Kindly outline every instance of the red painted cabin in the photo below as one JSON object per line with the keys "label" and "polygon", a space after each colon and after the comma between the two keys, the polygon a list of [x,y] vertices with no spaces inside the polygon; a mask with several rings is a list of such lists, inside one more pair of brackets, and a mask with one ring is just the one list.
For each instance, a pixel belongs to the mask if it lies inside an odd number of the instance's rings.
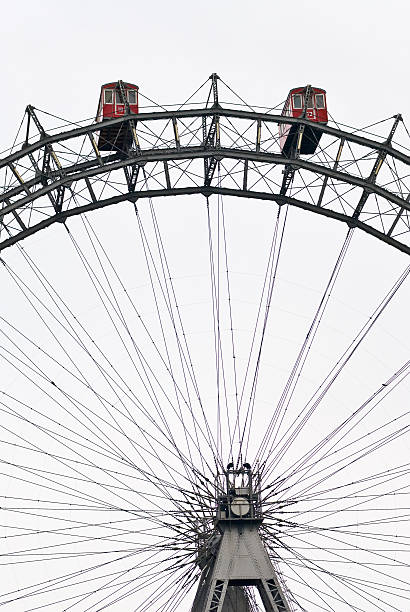
{"label": "red painted cabin", "polygon": [[[306,118],[313,123],[327,123],[328,119],[326,96],[325,90],[314,87],[310,88],[311,93],[307,101]],[[298,87],[290,90],[286,102],[282,111],[282,116],[298,117],[302,116],[304,110],[307,87]],[[296,149],[297,144],[298,124],[279,124],[280,147],[282,152],[286,155],[290,155],[291,151]],[[314,153],[321,137],[322,132],[313,126],[306,126],[304,130],[300,150],[300,154],[310,154]]]}
{"label": "red painted cabin", "polygon": [[[106,120],[123,116],[128,112],[138,114],[138,86],[128,83],[119,81],[102,85],[97,114],[96,121],[102,123]],[[104,151],[108,150],[113,151],[125,151],[131,143],[132,137],[127,124],[120,124],[114,126],[106,127],[102,126],[99,134],[98,145],[99,149]],[[121,94],[121,90],[125,95],[125,100]]]}

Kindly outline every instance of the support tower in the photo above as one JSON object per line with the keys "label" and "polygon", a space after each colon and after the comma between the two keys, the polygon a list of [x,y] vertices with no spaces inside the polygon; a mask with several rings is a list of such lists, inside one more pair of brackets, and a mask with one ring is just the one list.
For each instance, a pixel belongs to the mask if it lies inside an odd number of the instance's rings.
{"label": "support tower", "polygon": [[267,553],[259,532],[263,519],[261,500],[259,474],[254,475],[250,465],[246,463],[239,469],[234,469],[232,462],[223,473],[217,476],[217,491],[215,525],[215,533],[199,547],[198,562],[202,571],[196,596],[192,608],[192,612],[251,612],[252,608],[248,594],[244,587],[251,586],[257,587],[265,610],[269,612],[291,612],[291,608],[274,567]]}

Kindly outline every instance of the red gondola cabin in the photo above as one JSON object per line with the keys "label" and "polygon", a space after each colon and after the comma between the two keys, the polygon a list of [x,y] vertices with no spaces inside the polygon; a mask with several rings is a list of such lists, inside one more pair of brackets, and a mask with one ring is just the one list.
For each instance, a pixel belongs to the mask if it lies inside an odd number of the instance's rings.
{"label": "red gondola cabin", "polygon": [[[138,114],[138,86],[120,81],[102,85],[97,114],[96,121],[101,121],[102,123],[106,120],[123,116],[128,113]],[[125,151],[131,143],[132,137],[128,126],[126,123],[107,127],[102,126],[99,136],[98,143],[99,150]]]}
{"label": "red gondola cabin", "polygon": [[[308,86],[291,89],[288,95],[286,102],[282,111],[282,116],[301,117],[305,111],[305,118],[314,123],[327,123],[328,117],[325,90],[314,87]],[[296,150],[297,144],[298,124],[279,124],[280,145],[282,152],[286,155],[291,155],[292,150]],[[310,154],[314,153],[321,137],[322,132],[313,126],[305,126],[299,152],[301,154]],[[307,102],[305,108],[306,92],[309,91]]]}

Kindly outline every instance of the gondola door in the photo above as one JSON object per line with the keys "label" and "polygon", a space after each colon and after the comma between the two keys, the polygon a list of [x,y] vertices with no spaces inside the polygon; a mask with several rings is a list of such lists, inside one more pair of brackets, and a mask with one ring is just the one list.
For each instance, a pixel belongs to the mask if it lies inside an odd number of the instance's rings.
{"label": "gondola door", "polygon": [[116,89],[115,92],[115,113],[118,117],[118,115],[123,115],[125,111],[125,106],[123,102],[121,100],[120,93],[118,89]]}
{"label": "gondola door", "polygon": [[311,90],[307,101],[306,118],[315,121],[317,121],[317,115],[314,100],[315,100],[313,91]]}

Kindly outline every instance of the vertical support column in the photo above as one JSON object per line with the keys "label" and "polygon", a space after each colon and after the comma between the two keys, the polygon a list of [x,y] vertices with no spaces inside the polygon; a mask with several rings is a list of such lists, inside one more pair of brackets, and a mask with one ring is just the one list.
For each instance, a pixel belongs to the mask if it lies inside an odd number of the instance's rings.
{"label": "vertical support column", "polygon": [[[29,158],[35,170],[40,173],[43,186],[47,186],[52,174],[56,171],[51,168],[51,160],[53,161],[57,172],[61,179],[64,177],[65,173],[61,163],[51,144],[45,143],[44,148],[41,170],[32,154],[29,154]],[[47,134],[36,114],[33,106],[27,105],[26,110],[28,116],[27,125],[26,138],[25,145],[28,145],[30,122],[31,119],[39,131],[40,139],[47,139]],[[54,194],[49,192],[47,194],[57,214],[61,212],[66,188],[64,185],[60,185]]]}
{"label": "vertical support column", "polygon": [[222,612],[222,607],[224,602],[226,591],[228,584],[226,580],[216,580],[214,586],[213,584],[213,589],[210,595],[211,599],[209,607],[209,612]]}
{"label": "vertical support column", "polygon": [[[340,142],[336,159],[333,165],[333,170],[336,170],[338,166],[342,152],[344,146],[345,140],[343,137],[340,141]],[[328,176],[325,176],[322,186],[320,194],[318,199],[317,206],[321,206],[323,199],[324,194],[328,183]]]}
{"label": "vertical support column", "polygon": [[[297,159],[300,157],[302,144],[305,128],[305,124],[299,124],[297,132],[293,138],[293,140],[290,151],[290,158]],[[280,196],[285,196],[293,180],[295,174],[295,170],[292,164],[286,164],[283,173],[284,174],[280,191]],[[307,112],[309,100],[312,95],[312,89],[311,85],[307,85],[304,90],[304,103],[302,112],[300,118],[305,119]]]}
{"label": "vertical support column", "polygon": [[[203,143],[204,149],[212,149],[220,147],[220,118],[218,113],[216,112],[212,117],[211,123],[208,130],[207,126],[206,117],[203,117],[202,123],[203,139]],[[209,187],[211,183],[217,163],[216,156],[204,157],[204,186]],[[212,108],[216,110],[220,108],[218,94],[218,82],[219,76],[214,72],[210,77],[211,82],[212,80],[211,90],[213,97],[213,103]]]}
{"label": "vertical support column", "polygon": [[259,118],[257,121],[257,128],[256,143],[255,148],[256,152],[259,152],[260,151],[261,139],[261,121]]}
{"label": "vertical support column", "polygon": [[216,107],[220,106],[219,105],[218,92],[218,85],[217,80],[218,82],[219,77],[216,73],[212,73],[210,77],[209,77],[212,82],[213,105],[213,106]]}
{"label": "vertical support column", "polygon": [[[368,182],[375,183],[378,174],[387,155],[387,150],[384,149],[379,151],[377,158],[368,179]],[[358,204],[352,216],[352,220],[357,220],[365,205],[370,193],[367,189],[364,189]],[[400,121],[402,121],[402,116],[399,114],[395,116],[395,120],[388,137],[384,144],[387,146],[390,146],[395,132]]]}
{"label": "vertical support column", "polygon": [[[180,151],[180,143],[178,127],[177,121],[176,117],[173,117],[172,121],[173,125],[174,134],[176,149]],[[205,125],[205,129],[204,127],[204,123],[205,117],[203,117],[203,132],[204,134],[204,128],[206,133],[206,122]],[[204,139],[205,141],[205,136]]]}

